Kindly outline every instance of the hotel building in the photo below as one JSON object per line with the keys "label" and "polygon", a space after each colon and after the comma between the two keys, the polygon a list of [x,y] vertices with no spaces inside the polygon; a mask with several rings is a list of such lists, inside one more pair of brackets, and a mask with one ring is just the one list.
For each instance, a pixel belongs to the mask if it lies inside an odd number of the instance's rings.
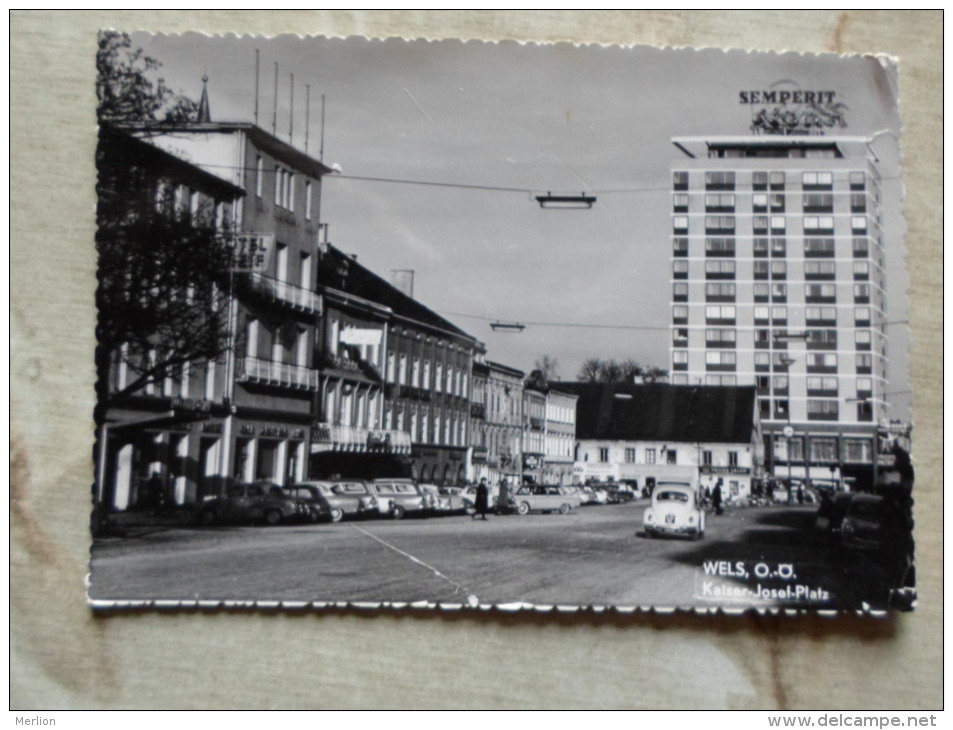
{"label": "hotel building", "polygon": [[758,411],[763,428],[766,469],[776,476],[823,480],[854,479],[860,486],[875,478],[874,449],[877,425],[885,410],[886,340],[884,246],[897,243],[884,241],[877,160],[866,137],[762,135],[738,137],[674,138],[678,158],[673,162],[671,362],[673,385],[756,386]]}

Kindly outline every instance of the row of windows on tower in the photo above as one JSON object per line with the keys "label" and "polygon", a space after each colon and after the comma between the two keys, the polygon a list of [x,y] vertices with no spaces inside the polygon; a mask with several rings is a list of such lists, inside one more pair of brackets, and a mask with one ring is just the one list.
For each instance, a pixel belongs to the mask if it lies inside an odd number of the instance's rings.
{"label": "row of windows on tower", "polygon": [[[765,278],[787,278],[790,261],[762,261],[754,260],[749,269],[742,264],[742,269],[748,269],[754,279]],[[805,280],[837,280],[838,266],[834,261],[818,261],[806,260],[801,266]],[[734,279],[738,268],[737,262],[733,260],[716,259],[704,261],[705,279]],[[869,260],[854,260],[850,265],[850,271],[855,281],[869,280],[871,268]],[[689,278],[689,261],[677,259],[673,263],[673,279],[682,279]],[[789,269],[796,272],[798,267],[792,265]],[[842,266],[840,270],[844,273],[846,266]]]}
{"label": "row of windows on tower", "polygon": [[[808,236],[803,239],[802,251],[805,258],[835,258],[837,251],[837,239],[829,236]],[[773,257],[786,257],[788,253],[788,239],[783,236],[763,237],[752,238],[750,253],[754,257],[768,257],[769,253]],[[735,257],[737,252],[737,238],[733,236],[717,236],[704,238],[705,257]],[[869,256],[872,244],[876,246],[876,252],[880,254],[881,243],[879,238],[874,239],[863,236],[856,236],[851,239],[851,254],[853,258],[865,258]],[[674,237],[673,242],[673,258],[684,258],[689,256],[689,237]]]}
{"label": "row of windows on tower", "polygon": [[[758,283],[753,286],[750,298],[755,303],[777,302],[784,303],[788,301],[788,291],[787,284],[764,284]],[[706,282],[704,290],[705,302],[737,302],[737,285],[732,282]],[[837,303],[837,286],[833,284],[810,284],[805,287],[805,303]],[[854,304],[870,304],[872,300],[871,295],[872,289],[870,283],[854,283],[852,289],[852,300]],[[874,290],[873,302],[875,307],[882,310],[885,303],[882,290]],[[684,318],[687,323],[688,309],[683,305],[677,305],[674,309],[675,319]],[[676,295],[683,290],[675,289]]]}
{"label": "row of windows on tower", "polygon": [[[795,171],[788,173],[784,171],[753,171],[749,173],[738,173],[734,171],[703,171],[695,174],[704,174],[705,187],[709,189],[734,189],[736,184],[750,187],[755,190],[783,190],[788,183],[797,184],[799,174]],[[801,171],[799,181],[803,190],[832,189],[834,184],[834,175],[832,171]],[[846,180],[851,191],[864,191],[868,186],[868,175],[862,171],[849,171]],[[673,189],[678,190],[687,190],[690,185],[690,173],[686,171],[673,171]],[[871,179],[871,186],[876,192],[876,185]]]}
{"label": "row of windows on tower", "polygon": [[[781,215],[763,216],[757,214],[751,218],[751,229],[754,235],[773,233],[783,234],[788,231],[788,220],[795,220]],[[801,217],[802,229],[805,235],[833,235],[835,231],[835,222],[842,217],[831,215],[810,215]],[[735,215],[704,215],[705,233],[710,234],[725,233],[732,235],[736,232],[738,220]],[[851,234],[867,235],[869,218],[863,215],[851,215],[849,219]],[[690,217],[686,215],[674,215],[673,220],[673,233],[678,234],[688,234]],[[880,226],[880,221],[876,220],[876,225]]]}
{"label": "row of windows on tower", "polygon": [[[756,213],[774,212],[783,213],[786,209],[786,196],[782,193],[756,193],[750,196],[750,211]],[[833,213],[835,206],[835,192],[826,193],[806,193],[801,196],[801,207],[804,212],[824,212]],[[704,208],[706,212],[736,212],[736,195],[732,193],[710,193],[704,195]],[[854,213],[862,213],[867,211],[867,193],[849,192],[849,210]],[[673,212],[689,212],[691,196],[687,193],[674,193],[673,198]],[[743,204],[739,209],[743,212],[747,212],[748,206]],[[743,196],[741,200],[748,202],[748,196]]]}

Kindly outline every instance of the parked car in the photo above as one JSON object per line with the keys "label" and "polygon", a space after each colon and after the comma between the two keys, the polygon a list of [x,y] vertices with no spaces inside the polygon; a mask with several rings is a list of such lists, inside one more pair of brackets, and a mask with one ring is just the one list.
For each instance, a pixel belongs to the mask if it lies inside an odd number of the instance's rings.
{"label": "parked car", "polygon": [[849,503],[840,528],[841,544],[846,548],[862,550],[879,550],[883,547],[881,531],[884,502],[883,497],[867,494],[855,494]]}
{"label": "parked car", "polygon": [[[472,515],[475,509],[477,487],[472,485],[462,488],[462,497],[465,510]],[[495,511],[498,502],[500,489],[498,485],[488,485],[488,511]],[[509,507],[513,507],[512,493],[512,486],[509,492]],[[503,508],[508,508],[505,504]]]}
{"label": "parked car", "polygon": [[377,514],[378,508],[377,500],[366,483],[358,480],[342,481],[301,481],[293,486],[307,488],[317,494],[323,501],[322,506],[330,522],[338,522],[347,517],[373,514]]}
{"label": "parked car", "polygon": [[301,505],[278,484],[267,480],[260,480],[248,483],[234,483],[227,487],[225,496],[215,496],[205,499],[199,511],[200,524],[209,525],[220,523],[251,523],[260,521],[272,525],[303,516],[305,507]]}
{"label": "parked car", "polygon": [[426,495],[421,492],[413,480],[409,479],[377,479],[368,483],[377,501],[379,513],[395,519],[401,519],[408,513],[422,513],[431,508],[431,502]]}
{"label": "parked car", "polygon": [[836,543],[840,541],[842,523],[854,494],[849,492],[837,492],[831,497],[823,497],[815,521],[815,529],[827,542]]}
{"label": "parked car", "polygon": [[703,539],[705,532],[705,513],[696,487],[688,482],[663,482],[659,481],[653,491],[650,506],[646,508],[643,514],[643,529],[647,537],[666,535],[686,536],[695,539]]}
{"label": "parked car", "polygon": [[299,518],[305,522],[316,523],[330,517],[330,507],[327,501],[318,489],[314,485],[297,484],[285,488],[285,492],[299,504]]}
{"label": "parked car", "polygon": [[447,486],[441,487],[434,485],[419,485],[420,489],[430,496],[434,504],[433,508],[436,512],[446,514],[460,512],[464,511],[466,507],[463,487],[451,487]]}
{"label": "parked car", "polygon": [[565,488],[547,485],[531,486],[526,485],[518,489],[513,497],[516,506],[516,510],[519,515],[527,515],[530,511],[559,512],[566,515],[581,505],[580,497],[570,494]]}

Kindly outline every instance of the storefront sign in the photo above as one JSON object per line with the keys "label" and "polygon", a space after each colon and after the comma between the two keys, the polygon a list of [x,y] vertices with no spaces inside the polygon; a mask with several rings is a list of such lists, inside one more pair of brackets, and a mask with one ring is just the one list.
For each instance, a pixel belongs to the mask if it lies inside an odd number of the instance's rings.
{"label": "storefront sign", "polygon": [[259,435],[266,437],[287,438],[289,433],[288,429],[283,427],[264,426],[259,429]]}
{"label": "storefront sign", "polygon": [[191,413],[208,414],[211,410],[211,405],[210,401],[202,399],[192,399],[180,397],[174,397],[171,402],[172,409],[178,411],[185,411]]}
{"label": "storefront sign", "polygon": [[735,466],[699,466],[699,474],[704,475],[751,475],[751,468]]}
{"label": "storefront sign", "polygon": [[739,90],[739,103],[750,107],[752,116],[751,131],[758,135],[822,135],[827,128],[845,128],[847,124],[843,114],[848,110],[847,105],[837,99],[837,93],[832,90],[802,90],[792,81],[780,81],[765,90]]}
{"label": "storefront sign", "polygon": [[355,327],[345,327],[340,334],[340,342],[344,344],[360,346],[377,346],[381,344],[382,332],[378,329],[363,329]]}
{"label": "storefront sign", "polygon": [[275,237],[272,233],[242,233],[234,236],[229,242],[232,252],[232,271],[241,272],[263,272],[268,268],[274,247]]}

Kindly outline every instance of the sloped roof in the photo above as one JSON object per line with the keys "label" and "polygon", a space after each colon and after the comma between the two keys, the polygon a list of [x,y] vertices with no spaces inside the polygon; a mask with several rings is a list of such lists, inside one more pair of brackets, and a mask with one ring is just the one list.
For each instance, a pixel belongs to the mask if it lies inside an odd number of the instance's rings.
{"label": "sloped roof", "polygon": [[479,346],[479,342],[472,336],[457,327],[413,298],[406,295],[387,281],[357,262],[355,258],[342,252],[331,245],[327,245],[327,251],[322,257],[322,263],[318,268],[318,281],[320,285],[332,288],[371,301],[389,308],[394,314],[420,324],[438,329],[449,335],[454,335],[471,341]]}
{"label": "sloped roof", "polygon": [[559,390],[578,394],[576,427],[577,439],[727,443],[749,443],[755,424],[756,391],[754,387],[678,386],[667,384],[603,384],[559,382],[555,385]]}

